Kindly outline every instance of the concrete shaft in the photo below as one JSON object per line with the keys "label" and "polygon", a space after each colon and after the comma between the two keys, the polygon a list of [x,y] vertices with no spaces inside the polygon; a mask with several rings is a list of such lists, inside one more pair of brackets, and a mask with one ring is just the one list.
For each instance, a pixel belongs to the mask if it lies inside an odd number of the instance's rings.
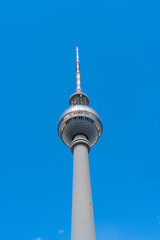
{"label": "concrete shaft", "polygon": [[74,138],[73,142],[76,141],[76,144],[74,144],[73,149],[73,181],[72,204],[72,219],[71,236],[71,240],[94,240],[96,239],[95,234],[95,229],[93,211],[92,198],[91,189],[90,176],[88,156],[89,146],[87,148],[87,144],[83,142],[88,142],[85,136],[81,135],[79,135]]}

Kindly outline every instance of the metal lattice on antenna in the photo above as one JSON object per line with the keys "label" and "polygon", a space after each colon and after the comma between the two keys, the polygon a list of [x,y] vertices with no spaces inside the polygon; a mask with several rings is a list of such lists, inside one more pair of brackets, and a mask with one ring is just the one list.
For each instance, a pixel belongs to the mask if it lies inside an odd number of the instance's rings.
{"label": "metal lattice on antenna", "polygon": [[80,76],[80,72],[79,65],[80,65],[79,58],[78,45],[76,48],[76,64],[77,68],[76,75],[76,83],[77,87],[76,88],[76,92],[81,92],[82,91],[81,88]]}

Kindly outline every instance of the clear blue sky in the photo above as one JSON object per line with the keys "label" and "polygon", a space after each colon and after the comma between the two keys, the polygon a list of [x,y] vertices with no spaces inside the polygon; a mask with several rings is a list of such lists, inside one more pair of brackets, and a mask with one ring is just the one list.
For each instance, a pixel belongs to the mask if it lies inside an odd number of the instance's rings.
{"label": "clear blue sky", "polygon": [[159,1],[132,1],[126,0],[82,1],[60,1],[42,0],[10,1],[6,0],[0,3],[0,240],[69,240],[71,224],[72,176],[72,155],[69,149],[59,139],[57,133],[57,122],[60,115],[68,106],[69,96],[75,91],[76,85],[75,77],[76,45],[79,46],[81,68],[82,89],[90,97],[90,104],[101,116],[104,127],[104,132],[99,142],[94,146],[89,154],[93,200],[97,240],[160,240],[160,234],[160,5]]}

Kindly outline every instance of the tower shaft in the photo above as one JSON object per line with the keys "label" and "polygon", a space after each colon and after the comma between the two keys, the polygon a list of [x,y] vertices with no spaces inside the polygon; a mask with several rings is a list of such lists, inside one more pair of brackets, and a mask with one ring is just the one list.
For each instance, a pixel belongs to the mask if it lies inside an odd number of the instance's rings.
{"label": "tower shaft", "polygon": [[72,143],[73,161],[73,181],[72,204],[72,217],[71,236],[71,240],[95,240],[95,229],[93,211],[92,199],[91,188],[90,177],[89,164],[88,155],[89,151],[89,147],[87,139],[84,135],[77,135],[74,139]]}

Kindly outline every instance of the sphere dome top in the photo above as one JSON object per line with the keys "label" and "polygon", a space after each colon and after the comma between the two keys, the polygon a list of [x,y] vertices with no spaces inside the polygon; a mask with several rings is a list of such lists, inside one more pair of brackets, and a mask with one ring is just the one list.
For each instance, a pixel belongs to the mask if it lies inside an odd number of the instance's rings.
{"label": "sphere dome top", "polygon": [[89,99],[87,95],[85,93],[81,92],[77,92],[75,93],[70,96],[69,103],[70,106],[79,105],[84,105],[88,106],[89,104]]}

